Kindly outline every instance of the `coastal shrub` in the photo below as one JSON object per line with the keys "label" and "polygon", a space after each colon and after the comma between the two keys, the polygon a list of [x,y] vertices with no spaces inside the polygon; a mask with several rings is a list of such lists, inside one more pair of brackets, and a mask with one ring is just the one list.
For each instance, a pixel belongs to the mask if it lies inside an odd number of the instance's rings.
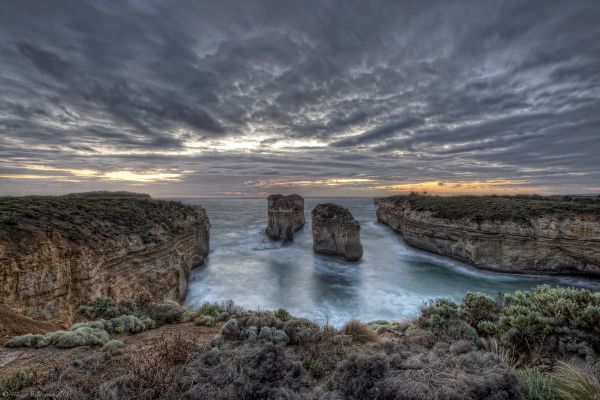
{"label": "coastal shrub", "polygon": [[31,374],[23,370],[18,370],[10,375],[0,378],[0,397],[6,396],[8,398],[13,394],[22,390],[31,383],[33,378]]}
{"label": "coastal shrub", "polygon": [[377,389],[375,387],[379,381],[383,379],[388,370],[387,358],[381,354],[375,354],[353,353],[348,358],[340,364],[334,373],[334,388],[341,393],[344,398],[349,399],[359,399],[376,398]]}
{"label": "coastal shrub", "polygon": [[305,357],[303,361],[303,365],[306,370],[309,371],[310,375],[315,379],[320,379],[325,375],[326,371],[324,364],[318,360],[314,360],[310,357]]}
{"label": "coastal shrub", "polygon": [[300,318],[291,320],[285,323],[283,327],[283,331],[287,334],[290,339],[290,344],[297,344],[314,340],[317,335],[319,335],[320,329],[319,325],[307,319]]}
{"label": "coastal shrub", "polygon": [[202,326],[213,326],[215,322],[214,318],[210,316],[206,315],[202,315],[200,316],[194,320],[195,325]]}
{"label": "coastal shrub", "polygon": [[356,320],[351,320],[344,325],[342,329],[343,333],[351,337],[353,341],[360,343],[364,343],[375,340],[375,333],[368,325]]}
{"label": "coastal shrub", "polygon": [[175,302],[171,301],[164,301],[160,302],[151,303],[143,310],[146,315],[153,320],[160,324],[171,324],[181,322],[184,309],[180,305]]}
{"label": "coastal shrub", "polygon": [[275,310],[274,316],[278,319],[284,322],[285,322],[289,321],[292,317],[290,313],[286,310],[282,308],[279,308],[276,312]]}
{"label": "coastal shrub", "polygon": [[26,334],[24,335],[18,336],[11,338],[7,341],[6,346],[15,348],[18,347],[38,347],[38,345],[45,336],[41,334]]}
{"label": "coastal shrub", "polygon": [[541,285],[530,291],[519,291],[505,296],[505,305],[499,319],[499,335],[503,341],[510,344],[523,351],[528,351],[537,346],[543,346],[549,354],[561,351],[578,353],[588,358],[595,357],[600,349],[600,342],[597,338],[600,334],[600,320],[596,314],[598,303],[598,298],[586,289],[564,288],[552,288],[547,285]]}
{"label": "coastal shrub", "polygon": [[44,339],[37,344],[40,347],[52,346],[60,348],[68,348],[95,345],[103,345],[109,340],[109,336],[106,331],[87,327],[83,327],[79,329],[71,331],[57,331],[44,335]]}
{"label": "coastal shrub", "polygon": [[7,347],[33,347],[37,348],[51,346],[62,348],[69,348],[83,346],[104,344],[109,340],[109,336],[107,332],[103,330],[89,327],[81,327],[75,330],[68,331],[59,330],[42,335],[35,335],[29,334],[12,338],[6,344]]}
{"label": "coastal shrub", "polygon": [[273,311],[255,311],[248,316],[242,319],[243,324],[247,326],[257,326],[258,328],[267,327],[275,327],[279,329],[283,328],[285,322],[278,318]]}
{"label": "coastal shrub", "polygon": [[259,346],[253,345],[245,345],[224,349],[217,352],[208,351],[186,365],[180,373],[180,386],[187,388],[182,398],[193,399],[211,399],[218,400],[241,399],[308,399],[321,397],[311,395],[315,389],[313,382],[299,360],[283,347],[268,343]]}
{"label": "coastal shrub", "polygon": [[238,323],[236,319],[231,319],[222,327],[220,335],[227,340],[237,340],[241,338],[241,330]]}
{"label": "coastal shrub", "polygon": [[199,315],[203,315],[208,316],[215,318],[222,312],[220,308],[216,304],[208,303],[204,303],[197,311]]}
{"label": "coastal shrub", "polygon": [[422,306],[419,314],[404,332],[408,342],[426,347],[432,346],[431,339],[422,330],[433,332],[437,340],[451,341],[460,340],[477,340],[478,336],[486,338],[497,338],[504,348],[519,356],[519,362],[550,365],[557,359],[566,354],[576,355],[588,361],[596,360],[600,352],[600,295],[585,289],[553,287],[541,285],[529,291],[517,291],[512,294],[506,294],[497,300],[479,293],[468,293],[460,305],[445,299],[431,300]]}
{"label": "coastal shrub", "polygon": [[422,306],[419,316],[417,320],[417,325],[430,330],[439,337],[446,340],[475,340],[478,332],[465,321],[460,318],[459,308],[457,304],[447,299],[438,299],[429,302]]}
{"label": "coastal shrub", "polygon": [[518,382],[511,370],[496,357],[488,353],[475,350],[468,350],[465,343],[453,347],[462,349],[458,354],[448,350],[446,343],[429,350],[414,350],[397,343],[386,343],[372,350],[353,353],[345,360],[341,362],[333,373],[334,389],[340,392],[343,399],[392,399],[397,398],[418,400],[439,399],[489,400],[506,399],[521,399]]}
{"label": "coastal shrub", "polygon": [[135,303],[132,299],[123,299],[118,302],[118,308],[121,314],[132,314],[136,312],[137,311],[137,307]]}
{"label": "coastal shrub", "polygon": [[285,332],[281,330],[271,327],[263,326],[260,330],[258,335],[258,339],[271,342],[275,344],[280,344],[287,345],[289,342],[289,338]]}
{"label": "coastal shrub", "polygon": [[121,341],[120,340],[112,339],[113,340],[109,340],[103,347],[102,350],[105,351],[109,351],[117,349],[124,347],[125,344]]}
{"label": "coastal shrub", "polygon": [[533,369],[519,369],[514,372],[518,379],[519,385],[524,396],[525,400],[560,400],[556,392],[556,379],[550,375]]}
{"label": "coastal shrub", "polygon": [[477,327],[480,322],[486,321],[490,321],[492,322],[497,320],[501,311],[501,307],[498,302],[485,294],[469,292],[464,298],[460,306],[460,317],[473,327]]}
{"label": "coastal shrub", "polygon": [[84,327],[103,330],[111,334],[136,333],[155,328],[156,324],[153,320],[145,316],[139,317],[131,315],[121,315],[121,316],[107,320],[103,319],[77,323],[72,326],[69,330],[76,330]]}
{"label": "coastal shrub", "polygon": [[83,316],[90,319],[107,318],[113,318],[118,316],[122,314],[122,313],[114,299],[110,297],[100,297],[95,299],[86,305],[79,307],[78,313]]}

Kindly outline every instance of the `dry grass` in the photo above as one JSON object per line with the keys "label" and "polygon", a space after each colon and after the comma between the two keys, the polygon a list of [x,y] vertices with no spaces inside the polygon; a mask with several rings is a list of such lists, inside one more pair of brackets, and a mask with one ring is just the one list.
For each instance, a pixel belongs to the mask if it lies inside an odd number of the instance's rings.
{"label": "dry grass", "polygon": [[353,341],[360,343],[364,343],[376,340],[376,334],[368,325],[361,322],[357,320],[351,320],[344,325],[342,329],[343,333],[351,337]]}
{"label": "dry grass", "polygon": [[168,339],[164,338],[161,342],[152,352],[137,352],[130,355],[126,362],[130,373],[129,386],[134,393],[138,393],[140,398],[156,398],[167,393],[173,393],[178,391],[178,376],[176,366],[185,365],[189,362],[195,353],[196,345],[191,341],[182,337],[180,334]]}
{"label": "dry grass", "polygon": [[586,371],[571,364],[559,362],[554,375],[557,382],[556,393],[564,400],[600,400],[600,383],[597,377]]}

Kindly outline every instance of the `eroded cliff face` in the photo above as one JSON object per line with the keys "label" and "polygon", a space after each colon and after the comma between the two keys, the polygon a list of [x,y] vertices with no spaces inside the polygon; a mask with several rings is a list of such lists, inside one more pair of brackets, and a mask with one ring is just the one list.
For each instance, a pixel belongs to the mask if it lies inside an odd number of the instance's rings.
{"label": "eroded cliff face", "polygon": [[338,205],[328,203],[317,205],[312,212],[312,220],[313,250],[317,253],[334,256],[342,257],[349,261],[357,261],[361,259],[363,253],[363,249],[360,240],[360,226],[347,209]]}
{"label": "eroded cliff face", "polygon": [[268,225],[265,231],[271,240],[280,240],[284,242],[292,242],[294,233],[303,227],[305,223],[304,208],[304,200],[301,196],[294,194],[286,196],[278,194],[268,195]]}
{"label": "eroded cliff face", "polygon": [[554,274],[578,274],[594,276],[600,276],[600,219],[596,214],[576,213],[545,213],[521,221],[507,220],[485,220],[474,222],[467,218],[455,219],[435,217],[432,211],[414,209],[408,201],[399,201],[391,197],[377,200],[377,219],[401,234],[406,242],[415,247],[460,260],[481,268],[504,272]]}
{"label": "eroded cliff face", "polygon": [[[21,205],[17,197],[9,200],[17,206],[7,206],[7,201],[0,203],[4,225],[0,232],[0,301],[21,311],[32,318],[61,320],[68,323],[79,305],[99,296],[111,296],[116,299],[137,297],[141,292],[148,292],[152,297],[181,301],[186,295],[189,276],[193,267],[202,264],[208,253],[210,224],[203,208],[142,198],[81,198],[60,200],[49,198],[41,212],[28,212],[40,202],[27,197]],[[56,209],[52,215],[48,215],[52,209]]]}

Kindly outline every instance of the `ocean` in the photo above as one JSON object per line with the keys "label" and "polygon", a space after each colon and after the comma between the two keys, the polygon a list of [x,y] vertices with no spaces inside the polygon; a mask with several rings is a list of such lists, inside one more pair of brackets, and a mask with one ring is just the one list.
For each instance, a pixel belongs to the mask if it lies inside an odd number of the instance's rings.
{"label": "ocean", "polygon": [[[204,265],[193,270],[185,305],[198,307],[205,302],[230,300],[249,309],[271,309],[286,308],[291,314],[338,327],[350,319],[369,321],[378,319],[399,320],[416,314],[420,306],[428,300],[443,297],[459,301],[468,291],[479,291],[495,296],[499,293],[531,288],[542,283],[555,285],[586,286],[599,290],[600,283],[577,277],[550,277],[502,274],[478,270],[459,262],[410,247],[402,238],[386,226],[377,222],[372,198],[305,198],[306,226],[296,234],[294,242],[286,245],[270,241],[264,233],[267,222],[267,199],[224,198],[220,199],[181,199],[183,203],[204,205],[211,223],[210,253]],[[313,253],[310,212],[318,203],[333,202],[348,208],[361,225],[361,236],[364,252],[361,262],[351,263]]]}

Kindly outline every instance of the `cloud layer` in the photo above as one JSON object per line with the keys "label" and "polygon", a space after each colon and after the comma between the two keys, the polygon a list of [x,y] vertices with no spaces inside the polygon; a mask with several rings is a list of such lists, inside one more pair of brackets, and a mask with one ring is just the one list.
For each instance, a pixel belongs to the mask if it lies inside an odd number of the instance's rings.
{"label": "cloud layer", "polygon": [[509,192],[582,193],[600,191],[600,2],[594,0],[556,1],[311,1],[190,1],[99,1],[7,2],[0,13],[0,194],[53,193],[95,189],[124,189],[146,191],[157,195],[208,196],[236,193],[260,195],[272,191],[300,192],[305,195],[374,195],[416,189],[445,192]]}

